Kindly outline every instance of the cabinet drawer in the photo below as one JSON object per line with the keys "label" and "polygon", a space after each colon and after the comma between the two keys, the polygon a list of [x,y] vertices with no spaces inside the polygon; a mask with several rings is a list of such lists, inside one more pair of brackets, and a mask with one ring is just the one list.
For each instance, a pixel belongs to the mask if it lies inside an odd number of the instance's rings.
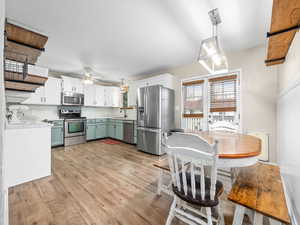
{"label": "cabinet drawer", "polygon": [[96,123],[105,123],[107,120],[108,119],[96,119]]}
{"label": "cabinet drawer", "polygon": [[96,122],[96,120],[94,119],[87,119],[87,124],[95,124]]}
{"label": "cabinet drawer", "polygon": [[64,126],[64,121],[62,120],[54,120],[56,121],[52,121],[53,126],[58,127]]}

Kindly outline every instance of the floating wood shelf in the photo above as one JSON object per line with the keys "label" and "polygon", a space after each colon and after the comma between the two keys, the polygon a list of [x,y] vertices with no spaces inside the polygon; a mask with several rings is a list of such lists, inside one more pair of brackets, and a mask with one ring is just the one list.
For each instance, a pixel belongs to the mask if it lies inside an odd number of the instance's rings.
{"label": "floating wood shelf", "polygon": [[5,42],[5,58],[8,59],[20,62],[26,62],[30,64],[35,64],[37,61],[39,56],[41,55],[42,51],[23,45],[7,40]]}
{"label": "floating wood shelf", "polygon": [[284,63],[287,53],[296,33],[299,28],[300,20],[300,0],[273,0],[272,18],[271,25],[271,29],[267,36],[269,38],[268,43],[268,47],[267,58],[265,61],[266,65],[269,66]]}
{"label": "floating wood shelf", "polygon": [[41,86],[40,84],[24,83],[26,82],[18,81],[5,81],[5,89],[8,90],[20,91],[27,92],[35,92],[35,90]]}
{"label": "floating wood shelf", "polygon": [[35,75],[27,74],[27,75],[24,80],[23,77],[23,73],[13,72],[9,71],[5,71],[4,75],[4,79],[7,81],[23,81],[25,83],[30,83],[35,84],[44,85],[48,78],[47,77],[43,77]]}
{"label": "floating wood shelf", "polygon": [[46,43],[48,39],[48,37],[46,36],[35,32],[16,25],[11,23],[7,22],[5,28],[7,40],[13,41],[27,46],[33,48],[43,51]]}
{"label": "floating wood shelf", "polygon": [[135,108],[136,107],[132,106],[130,107],[122,107],[119,109],[127,110],[131,110]]}
{"label": "floating wood shelf", "polygon": [[6,22],[5,29],[5,49],[4,53],[5,57],[5,69],[4,73],[5,83],[5,89],[10,90],[28,92],[33,92],[39,87],[44,85],[48,78],[46,77],[30,74],[28,74],[28,64],[34,64],[37,62],[38,58],[44,50],[44,47],[48,39],[49,38],[43,35],[19,26]]}
{"label": "floating wood shelf", "polygon": [[[5,34],[6,38],[5,43],[5,58],[7,59],[14,60],[20,62],[25,62],[31,64],[35,64],[38,58],[44,50],[45,45],[49,37],[43,35],[27,29],[7,22],[5,26]],[[17,52],[19,54],[13,54]]]}

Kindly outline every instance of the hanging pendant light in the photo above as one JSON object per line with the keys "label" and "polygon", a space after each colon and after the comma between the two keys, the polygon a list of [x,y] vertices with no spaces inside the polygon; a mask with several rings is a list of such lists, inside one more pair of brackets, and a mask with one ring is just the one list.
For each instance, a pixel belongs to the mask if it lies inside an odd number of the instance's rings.
{"label": "hanging pendant light", "polygon": [[198,58],[198,62],[210,73],[221,72],[227,72],[228,70],[228,65],[226,56],[219,43],[219,40],[217,34],[217,27],[221,22],[220,16],[217,8],[209,12],[209,15],[213,26],[212,29],[212,37],[208,38],[209,39],[202,40],[199,54]]}

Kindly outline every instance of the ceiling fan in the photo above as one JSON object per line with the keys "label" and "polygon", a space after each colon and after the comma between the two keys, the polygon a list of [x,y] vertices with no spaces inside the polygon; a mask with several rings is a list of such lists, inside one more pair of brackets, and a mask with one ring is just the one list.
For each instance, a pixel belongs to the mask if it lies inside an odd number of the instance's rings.
{"label": "ceiling fan", "polygon": [[93,72],[91,68],[89,67],[84,67],[83,71],[84,70],[83,76],[84,74],[83,83],[86,84],[93,84],[94,82],[95,77],[92,76],[93,73],[91,72]]}
{"label": "ceiling fan", "polygon": [[121,81],[108,79],[106,77],[92,69],[91,67],[84,67],[82,71],[78,74],[81,74],[82,78],[84,84],[93,84],[94,82],[98,82],[109,83],[115,85],[120,85],[122,83]]}

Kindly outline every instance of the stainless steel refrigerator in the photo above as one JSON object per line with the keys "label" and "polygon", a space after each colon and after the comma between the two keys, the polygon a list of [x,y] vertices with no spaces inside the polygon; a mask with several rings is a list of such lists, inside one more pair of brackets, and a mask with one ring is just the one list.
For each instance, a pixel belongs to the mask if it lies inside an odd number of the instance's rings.
{"label": "stainless steel refrigerator", "polygon": [[138,89],[137,100],[137,148],[142,151],[153,154],[157,155],[161,155],[165,153],[165,152],[161,145],[162,133],[175,128],[175,101],[174,90],[166,88],[161,85],[155,85],[153,86],[149,86]]}

